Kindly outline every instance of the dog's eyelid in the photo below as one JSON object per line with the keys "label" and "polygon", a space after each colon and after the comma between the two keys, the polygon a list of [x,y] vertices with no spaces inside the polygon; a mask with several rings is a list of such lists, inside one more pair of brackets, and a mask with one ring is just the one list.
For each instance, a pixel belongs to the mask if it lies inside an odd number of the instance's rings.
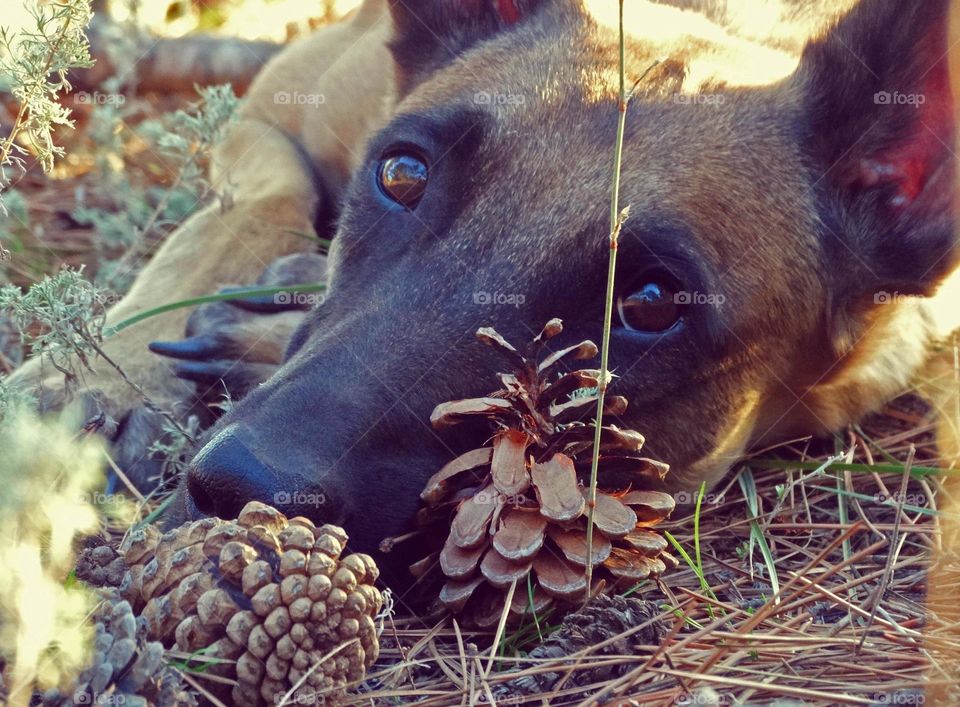
{"label": "dog's eyelid", "polygon": [[691,304],[682,329],[699,333],[700,338],[714,350],[721,350],[733,335],[726,307],[730,306],[721,285],[721,274],[697,247],[697,241],[686,226],[661,216],[650,214],[648,219],[639,218],[623,231],[617,272],[618,294],[628,296],[628,289],[644,286],[641,281],[645,275],[660,272],[667,274],[679,287],[678,294],[688,300]]}
{"label": "dog's eyelid", "polygon": [[451,108],[428,113],[409,113],[400,115],[392,121],[371,141],[370,156],[372,160],[380,160],[385,153],[403,146],[409,146],[417,150],[431,163],[440,163],[450,156],[462,155],[476,150],[489,118],[485,113],[473,108]]}

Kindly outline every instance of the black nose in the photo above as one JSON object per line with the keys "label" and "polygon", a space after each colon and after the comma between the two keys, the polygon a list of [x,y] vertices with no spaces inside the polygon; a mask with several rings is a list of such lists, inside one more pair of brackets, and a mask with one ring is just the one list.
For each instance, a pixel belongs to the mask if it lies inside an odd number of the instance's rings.
{"label": "black nose", "polygon": [[252,500],[257,500],[272,504],[278,492],[278,477],[251,449],[251,445],[227,428],[211,440],[195,457],[187,473],[187,487],[193,503],[200,514],[230,519],[235,518],[246,503]]}

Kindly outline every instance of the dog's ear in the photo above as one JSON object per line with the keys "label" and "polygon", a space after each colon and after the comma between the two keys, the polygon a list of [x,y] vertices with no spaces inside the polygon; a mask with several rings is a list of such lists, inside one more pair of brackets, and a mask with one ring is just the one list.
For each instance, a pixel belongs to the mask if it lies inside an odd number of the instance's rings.
{"label": "dog's ear", "polygon": [[883,291],[928,295],[958,259],[958,242],[955,227],[955,107],[948,64],[950,0],[863,0],[832,30],[806,47],[796,77],[802,92],[806,153],[812,160],[814,187],[820,205],[824,244],[834,304],[832,314],[841,329],[834,334],[851,344],[863,310],[883,299]]}
{"label": "dog's ear", "polygon": [[425,75],[450,62],[476,43],[522,23],[545,0],[391,0],[391,12],[394,24],[394,36],[390,46],[398,69],[398,86],[401,97],[409,92]]}

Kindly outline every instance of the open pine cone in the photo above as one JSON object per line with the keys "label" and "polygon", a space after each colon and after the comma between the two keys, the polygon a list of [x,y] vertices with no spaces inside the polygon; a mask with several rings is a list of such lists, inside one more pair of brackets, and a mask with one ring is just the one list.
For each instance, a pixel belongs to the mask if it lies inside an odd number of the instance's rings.
{"label": "open pine cone", "polygon": [[[514,372],[498,374],[502,388],[488,397],[443,403],[434,410],[430,422],[439,429],[476,415],[489,419],[495,430],[490,444],[458,456],[432,477],[421,495],[427,506],[420,522],[445,517],[455,508],[438,562],[446,579],[439,600],[451,611],[482,627],[496,624],[503,610],[506,591],[514,581],[518,582],[510,610],[514,621],[532,609],[539,612],[555,601],[566,603],[583,600],[587,591],[587,505],[599,370],[580,370],[555,373],[563,362],[597,357],[597,346],[589,340],[539,359],[545,342],[563,330],[559,319],[550,320],[523,355],[491,328],[479,329],[477,338],[506,356]],[[676,504],[670,494],[655,490],[669,466],[639,455],[644,439],[639,433],[607,425],[602,426],[592,553],[594,593],[603,586],[622,587],[662,573],[677,561],[666,553],[667,540],[650,528],[670,514]],[[605,396],[605,414],[622,415],[628,402],[620,396]],[[428,558],[412,568],[416,574],[436,558]]]}
{"label": "open pine cone", "polygon": [[377,658],[379,647],[374,619],[382,606],[381,593],[373,586],[379,572],[371,557],[359,553],[340,558],[348,537],[342,529],[328,524],[318,528],[307,518],[288,518],[265,503],[248,502],[235,522],[205,517],[162,535],[151,525],[130,534],[119,548],[129,568],[118,591],[146,625],[146,637],[194,658],[195,668],[237,681],[232,688],[205,681],[205,687],[230,703],[242,706],[272,704],[295,686],[290,702],[330,700],[350,682],[361,678]]}

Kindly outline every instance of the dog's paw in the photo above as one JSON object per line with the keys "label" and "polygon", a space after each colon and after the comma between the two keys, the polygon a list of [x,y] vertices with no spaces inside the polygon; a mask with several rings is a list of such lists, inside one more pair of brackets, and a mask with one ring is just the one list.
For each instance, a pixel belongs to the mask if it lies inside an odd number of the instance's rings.
{"label": "dog's paw", "polygon": [[[130,395],[132,389],[121,389],[117,395],[111,394],[108,384],[104,389],[86,388],[73,392],[68,392],[62,377],[49,376],[36,391],[39,412],[46,415],[55,415],[70,432],[83,435],[97,435],[106,441],[109,463],[106,468],[106,495],[122,492],[132,486],[145,495],[162,481],[166,460],[164,454],[153,449],[158,441],[169,441],[176,432],[174,424],[160,410],[161,405],[156,402],[149,404],[137,395]],[[174,406],[165,403],[161,406],[172,410]],[[125,480],[118,477],[117,469],[123,474]]]}
{"label": "dog's paw", "polygon": [[[317,302],[317,295],[281,291],[270,294],[204,304],[197,308],[188,319],[185,339],[173,342],[154,341],[148,346],[155,353],[179,360],[173,371],[179,378],[196,383],[200,398],[213,402],[227,394],[235,401],[267,379],[282,363],[288,342],[308,311]],[[327,258],[321,254],[306,253],[286,256],[269,265],[255,285],[263,287],[285,287],[326,281]],[[225,294],[247,288],[229,287],[222,290]]]}

